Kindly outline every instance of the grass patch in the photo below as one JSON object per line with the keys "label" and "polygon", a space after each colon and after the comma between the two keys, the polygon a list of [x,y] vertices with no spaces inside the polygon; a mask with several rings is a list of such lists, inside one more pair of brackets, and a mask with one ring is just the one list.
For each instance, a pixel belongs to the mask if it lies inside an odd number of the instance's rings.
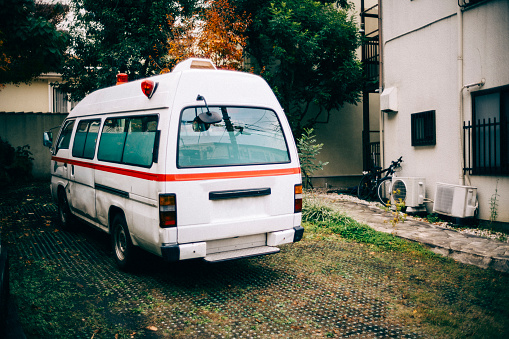
{"label": "grass patch", "polygon": [[11,260],[11,294],[18,305],[20,318],[24,331],[28,338],[78,338],[82,337],[107,338],[132,338],[132,334],[140,331],[136,328],[120,327],[108,321],[108,302],[98,288],[92,285],[85,286],[76,281],[72,281],[64,275],[58,265],[45,261],[30,261],[20,262]]}
{"label": "grass patch", "polygon": [[[345,240],[367,246],[363,259],[377,265],[377,269],[388,281],[387,298],[393,300],[390,309],[405,323],[424,327],[426,332],[434,337],[453,338],[463,337],[494,338],[509,337],[509,275],[489,269],[484,270],[475,266],[458,263],[452,259],[443,257],[432,252],[421,244],[402,239],[386,233],[375,231],[368,226],[359,223],[335,209],[333,204],[313,199],[304,200],[303,219],[308,239],[328,239],[338,241],[326,237],[331,235],[338,236]],[[334,270],[334,265],[331,261],[327,266],[329,274],[343,276],[344,272],[339,269]]]}
{"label": "grass patch", "polygon": [[422,255],[439,258],[441,257],[426,249],[420,244],[408,241],[397,237],[391,234],[376,231],[368,226],[360,223],[340,212],[335,210],[329,205],[323,202],[312,199],[305,199],[303,207],[302,219],[306,226],[306,230],[316,233],[335,234],[340,235],[342,238],[360,243],[370,244],[376,246],[385,251],[397,251],[401,253],[419,253]]}

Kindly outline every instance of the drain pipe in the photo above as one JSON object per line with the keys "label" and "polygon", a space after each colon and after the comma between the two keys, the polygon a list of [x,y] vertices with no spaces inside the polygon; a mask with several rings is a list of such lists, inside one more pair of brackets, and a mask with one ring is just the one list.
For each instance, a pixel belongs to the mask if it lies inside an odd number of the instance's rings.
{"label": "drain pipe", "polygon": [[463,90],[472,87],[483,87],[486,81],[483,77],[480,82],[463,85],[463,21],[462,8],[458,5],[457,13],[458,21],[457,19],[458,39],[458,52],[457,63],[459,95],[458,99],[459,119],[459,180],[459,185],[465,185],[465,176],[463,168],[464,152],[463,123],[464,119],[463,102]]}
{"label": "drain pipe", "polygon": [[464,157],[463,150],[464,146],[463,145],[464,140],[463,135],[463,87],[463,23],[463,19],[461,7],[458,5],[457,13],[458,47],[457,65],[458,79],[459,96],[458,100],[459,118],[459,181],[459,185],[464,185],[464,180],[463,161]]}

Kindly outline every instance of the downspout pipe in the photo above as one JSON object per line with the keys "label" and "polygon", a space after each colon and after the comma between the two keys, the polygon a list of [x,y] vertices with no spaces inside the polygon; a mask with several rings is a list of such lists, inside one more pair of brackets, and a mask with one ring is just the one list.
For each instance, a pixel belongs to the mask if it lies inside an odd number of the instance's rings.
{"label": "downspout pipe", "polygon": [[464,119],[463,100],[463,90],[473,87],[483,87],[486,81],[483,77],[480,82],[463,85],[463,16],[462,7],[458,6],[457,12],[458,45],[458,55],[457,59],[459,96],[458,95],[459,125],[459,185],[465,185],[464,160],[464,150],[463,123]]}
{"label": "downspout pipe", "polygon": [[459,95],[458,99],[459,121],[459,143],[458,141],[459,149],[459,162],[459,185],[464,185],[465,177],[463,167],[464,152],[463,123],[464,119],[463,108],[463,44],[463,20],[462,9],[458,4],[457,13],[457,26],[458,42],[457,61],[458,83],[458,89]]}

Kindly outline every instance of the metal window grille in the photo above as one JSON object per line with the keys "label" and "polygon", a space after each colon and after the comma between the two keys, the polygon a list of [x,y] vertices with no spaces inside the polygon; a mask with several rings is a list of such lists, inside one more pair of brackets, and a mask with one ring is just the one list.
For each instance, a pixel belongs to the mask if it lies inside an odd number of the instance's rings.
{"label": "metal window grille", "polygon": [[464,164],[463,169],[465,174],[480,175],[509,175],[509,85],[501,87],[472,93],[472,108],[473,120],[464,122],[463,126],[464,150],[463,148],[464,160]]}
{"label": "metal window grille", "polygon": [[412,146],[421,146],[436,145],[436,134],[435,115],[435,111],[435,110],[411,114],[411,132]]}
{"label": "metal window grille", "polygon": [[507,147],[504,147],[508,142],[506,133],[500,133],[508,130],[508,122],[503,124],[495,118],[489,118],[472,122],[464,122],[464,172],[474,175],[509,175],[509,164],[503,154],[508,152]]}

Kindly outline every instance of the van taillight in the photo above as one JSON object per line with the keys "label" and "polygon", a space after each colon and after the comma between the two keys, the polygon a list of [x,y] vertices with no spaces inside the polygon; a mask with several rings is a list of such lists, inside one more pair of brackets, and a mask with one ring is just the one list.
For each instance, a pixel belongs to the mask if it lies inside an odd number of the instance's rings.
{"label": "van taillight", "polygon": [[160,227],[164,228],[171,227],[176,227],[177,225],[176,220],[177,216],[176,205],[176,194],[161,194],[159,197],[159,205]]}
{"label": "van taillight", "polygon": [[300,184],[296,184],[294,190],[294,212],[297,213],[302,212],[302,185]]}

